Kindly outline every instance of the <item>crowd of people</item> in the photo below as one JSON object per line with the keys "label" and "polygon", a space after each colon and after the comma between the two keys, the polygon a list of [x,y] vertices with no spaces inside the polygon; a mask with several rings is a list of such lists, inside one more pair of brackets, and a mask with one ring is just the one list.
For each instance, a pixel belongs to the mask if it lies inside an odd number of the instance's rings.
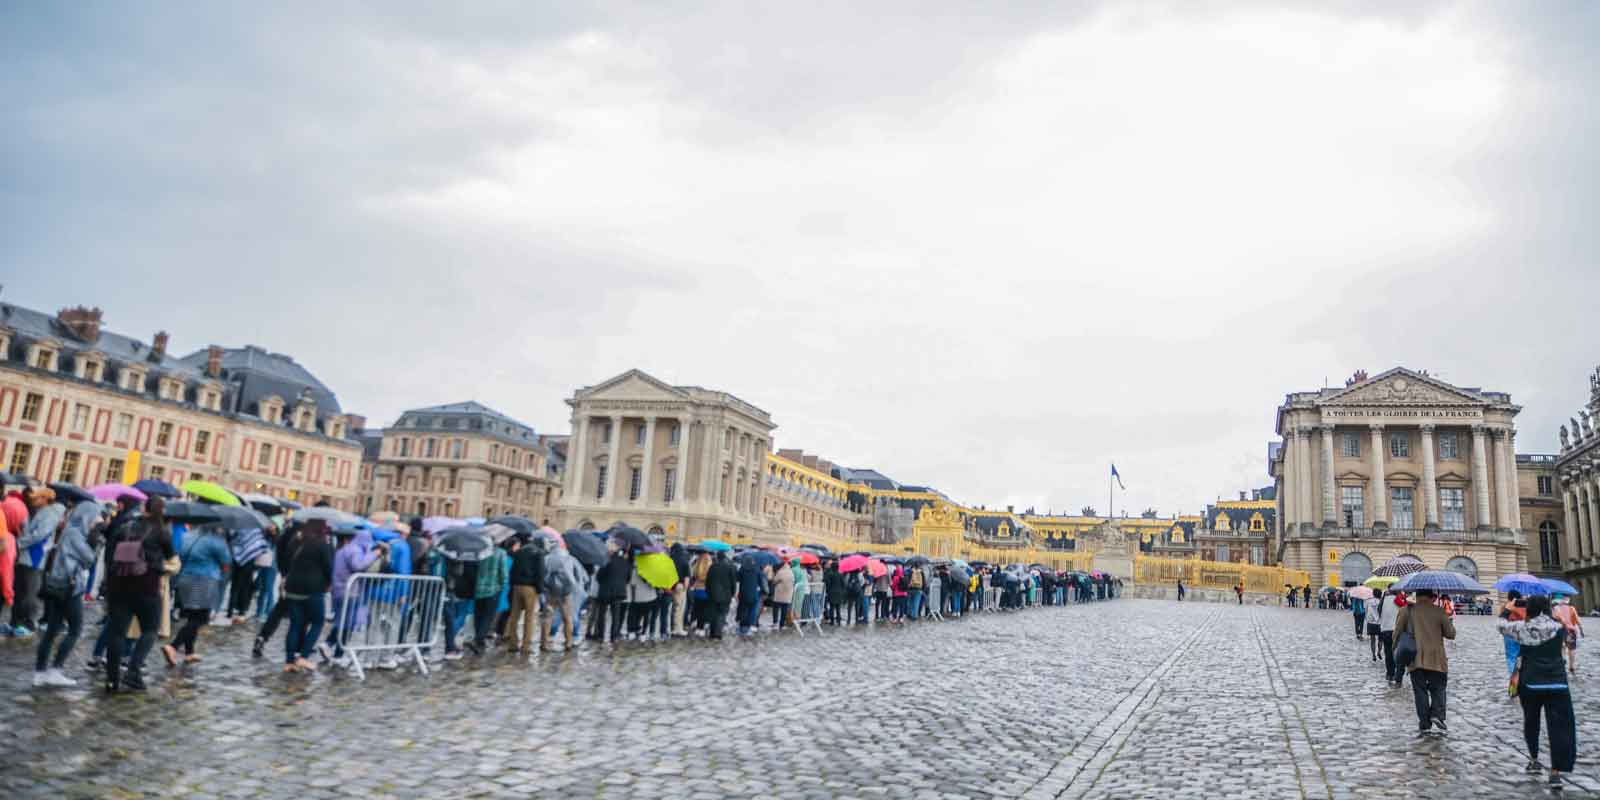
{"label": "crowd of people", "polygon": [[[442,661],[498,650],[515,653],[684,637],[722,638],[729,627],[748,637],[802,623],[826,626],[908,625],[969,615],[1111,599],[1121,591],[1120,581],[1099,573],[1060,572],[1041,565],[1006,565],[865,553],[835,554],[822,547],[786,548],[731,547],[719,542],[669,545],[631,529],[600,532],[524,528],[495,539],[488,557],[456,558],[435,539],[490,529],[477,525],[440,532],[420,519],[375,524],[321,507],[291,516],[254,514],[255,525],[196,524],[168,516],[165,498],[124,496],[107,503],[87,496],[60,497],[50,487],[29,484],[0,502],[0,597],[11,610],[0,636],[37,639],[33,684],[42,688],[75,686],[66,665],[83,631],[86,603],[102,600],[103,612],[88,665],[109,693],[145,690],[148,658],[157,652],[170,669],[202,662],[203,630],[210,624],[257,625],[251,655],[260,659],[282,628],[284,673],[312,672],[325,665],[350,666],[355,654],[345,651],[354,630],[371,622],[363,599],[347,604],[345,594],[359,574],[438,577],[443,586],[441,601],[426,609],[420,602],[400,603],[404,617],[390,636],[430,645],[442,633]],[[639,566],[646,552],[671,561],[668,580]],[[399,662],[391,652],[381,654],[371,666],[393,669]]]}

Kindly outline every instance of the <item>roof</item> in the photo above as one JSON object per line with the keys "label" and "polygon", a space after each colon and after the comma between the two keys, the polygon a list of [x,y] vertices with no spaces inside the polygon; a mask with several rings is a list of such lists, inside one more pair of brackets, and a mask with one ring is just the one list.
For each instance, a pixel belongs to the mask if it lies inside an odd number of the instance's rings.
{"label": "roof", "polygon": [[873,469],[844,468],[840,467],[840,478],[848,483],[860,483],[874,489],[883,490],[896,490],[901,488],[897,482]]}
{"label": "roof", "polygon": [[[73,355],[80,352],[97,352],[103,354],[108,360],[141,366],[153,373],[167,373],[193,379],[204,378],[202,371],[168,354],[155,361],[149,359],[153,352],[151,344],[101,328],[98,338],[92,343],[80,342],[61,326],[54,315],[10,304],[0,304],[0,325],[14,331],[13,343],[49,339],[60,345],[64,355]],[[68,358],[62,358],[61,363],[69,363]]]}
{"label": "roof", "polygon": [[533,427],[476,401],[466,401],[410,409],[403,412],[390,431],[433,430],[449,431],[454,430],[468,431],[493,437],[518,446],[543,449]]}
{"label": "roof", "polygon": [[[272,396],[280,398],[290,410],[304,397],[315,403],[319,417],[342,413],[337,398],[329,388],[290,356],[270,352],[258,346],[248,345],[241,348],[223,349],[221,378],[230,385],[229,393],[238,393],[237,410],[259,416],[260,401]],[[200,374],[206,366],[209,354],[207,350],[200,350],[179,359]]]}

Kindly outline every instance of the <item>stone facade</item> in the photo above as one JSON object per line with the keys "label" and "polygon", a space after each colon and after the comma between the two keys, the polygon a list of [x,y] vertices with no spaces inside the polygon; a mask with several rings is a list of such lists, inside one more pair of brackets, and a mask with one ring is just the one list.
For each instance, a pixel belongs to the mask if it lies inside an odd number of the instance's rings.
{"label": "stone facade", "polygon": [[344,510],[354,508],[360,447],[350,434],[361,418],[341,413],[334,394],[290,358],[253,346],[233,349],[213,346],[180,359],[167,353],[168,334],[158,332],[148,344],[101,328],[102,311],[75,307],[53,316],[16,306],[0,304],[0,469],[48,482],[65,481],[84,485],[158,478],[177,485],[200,478],[240,491],[265,493],[309,504],[323,499]]}
{"label": "stone facade", "polygon": [[1527,555],[1529,572],[1545,577],[1564,578],[1563,556],[1567,551],[1566,530],[1560,498],[1560,484],[1556,466],[1557,456],[1546,454],[1517,454],[1517,476],[1522,530],[1528,546]]}
{"label": "stone facade", "polygon": [[1469,572],[1486,585],[1503,574],[1528,568],[1514,449],[1514,420],[1520,410],[1505,393],[1457,387],[1415,371],[1397,367],[1373,378],[1358,372],[1343,388],[1291,393],[1276,413],[1280,445],[1271,449],[1269,466],[1283,522],[1278,559],[1284,566],[1307,571],[1318,584],[1340,585],[1363,581],[1370,569],[1403,552],[1417,556],[1433,567]]}
{"label": "stone facade", "polygon": [[389,429],[363,435],[368,445],[363,461],[362,512],[395,511],[404,517],[438,515],[461,518],[518,515],[542,524],[551,524],[560,495],[560,480],[549,472],[549,446],[531,427],[474,401],[407,410]]}
{"label": "stone facade", "polygon": [[1600,593],[1600,515],[1600,435],[1595,430],[1594,418],[1600,415],[1600,367],[1590,376],[1591,396],[1586,406],[1560,430],[1560,452],[1554,465],[1559,478],[1559,501],[1563,510],[1565,536],[1563,554],[1565,578],[1582,593],[1575,600],[1585,612],[1595,607]]}

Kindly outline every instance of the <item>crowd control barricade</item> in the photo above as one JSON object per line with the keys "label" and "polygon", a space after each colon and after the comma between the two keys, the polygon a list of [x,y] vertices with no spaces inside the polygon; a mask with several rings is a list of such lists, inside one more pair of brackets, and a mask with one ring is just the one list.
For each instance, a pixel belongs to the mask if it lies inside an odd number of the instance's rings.
{"label": "crowd control barricade", "polygon": [[821,625],[825,601],[825,590],[809,590],[803,597],[793,614],[793,626],[803,637],[803,628],[807,626],[813,627],[820,634],[822,630]]}
{"label": "crowd control barricade", "polygon": [[424,576],[359,573],[349,579],[336,622],[339,644],[350,657],[351,668],[358,678],[364,678],[363,657],[394,657],[412,660],[423,675],[430,672],[421,650],[436,646],[445,596],[445,579],[435,576]]}
{"label": "crowd control barricade", "polygon": [[928,612],[931,619],[940,621],[944,620],[940,607],[942,602],[942,582],[937,579],[930,581],[925,591],[924,607]]}

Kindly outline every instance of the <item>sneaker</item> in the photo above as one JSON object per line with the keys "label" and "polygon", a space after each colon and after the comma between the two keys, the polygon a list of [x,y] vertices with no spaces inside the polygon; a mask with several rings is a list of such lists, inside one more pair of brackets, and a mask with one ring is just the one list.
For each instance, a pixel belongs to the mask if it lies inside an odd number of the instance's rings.
{"label": "sneaker", "polygon": [[0,624],[0,638],[11,637],[13,634],[13,628],[8,624]]}
{"label": "sneaker", "polygon": [[462,659],[463,655],[461,651],[457,650],[455,651],[447,651],[444,656],[444,660],[449,661],[457,661]]}
{"label": "sneaker", "polygon": [[142,679],[142,675],[137,672],[131,671],[123,676],[121,689],[125,691],[136,692],[142,692],[148,688]]}
{"label": "sneaker", "polygon": [[14,638],[20,638],[22,639],[29,638],[33,635],[33,631],[23,624],[22,626],[16,626],[11,629],[10,635]]}
{"label": "sneaker", "polygon": [[251,651],[252,658],[258,659],[263,657],[264,653],[265,640],[258,636],[254,640]]}
{"label": "sneaker", "polygon": [[399,668],[399,659],[395,656],[391,654],[385,656],[379,660],[375,666],[376,669],[385,670],[394,670]]}
{"label": "sneaker", "polygon": [[1548,779],[1547,785],[1550,790],[1559,792],[1564,789],[1563,780],[1560,774],[1556,772],[1551,772]]}
{"label": "sneaker", "polygon": [[316,651],[321,658],[327,662],[332,662],[334,659],[333,649],[325,642],[317,645]]}
{"label": "sneaker", "polygon": [[32,677],[32,686],[35,688],[44,688],[50,686],[49,679],[49,673],[46,671],[34,671]]}
{"label": "sneaker", "polygon": [[104,659],[97,657],[93,657],[85,663],[85,669],[92,672],[96,671],[100,671],[104,669],[105,663]]}
{"label": "sneaker", "polygon": [[1529,759],[1525,767],[1525,772],[1532,774],[1537,774],[1543,771],[1544,767],[1537,759]]}
{"label": "sneaker", "polygon": [[1448,734],[1448,728],[1445,719],[1441,718],[1437,718],[1433,720],[1433,724],[1437,729],[1439,734],[1444,735]]}
{"label": "sneaker", "polygon": [[67,688],[74,687],[78,684],[75,680],[67,676],[58,668],[53,668],[46,673],[47,685],[59,688]]}

